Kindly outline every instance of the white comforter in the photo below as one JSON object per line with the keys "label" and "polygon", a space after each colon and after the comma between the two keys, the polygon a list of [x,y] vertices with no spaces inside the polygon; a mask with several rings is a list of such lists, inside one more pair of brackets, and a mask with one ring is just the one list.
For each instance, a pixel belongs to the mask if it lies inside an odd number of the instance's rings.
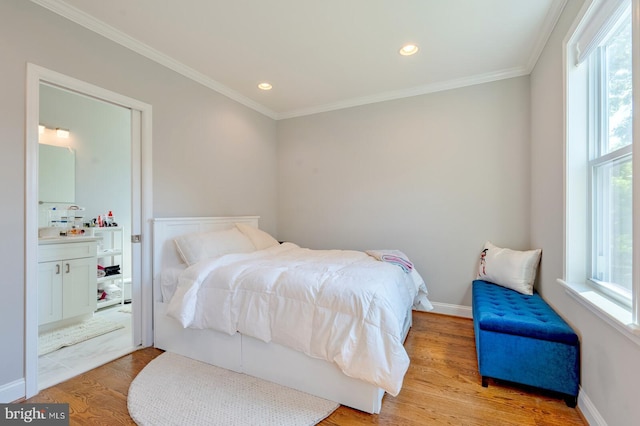
{"label": "white comforter", "polygon": [[303,249],[292,243],[283,244],[251,253],[231,254],[200,262],[188,268],[180,275],[178,285],[168,307],[168,314],[179,321],[184,327],[209,328],[232,335],[237,332],[269,342],[274,342],[305,353],[310,356],[336,363],[346,375],[375,384],[394,396],[400,391],[404,375],[409,365],[409,358],[403,346],[402,325],[407,312],[414,302],[426,299],[426,286],[417,272],[407,273],[397,266],[378,261],[362,252],[339,250],[315,250]]}

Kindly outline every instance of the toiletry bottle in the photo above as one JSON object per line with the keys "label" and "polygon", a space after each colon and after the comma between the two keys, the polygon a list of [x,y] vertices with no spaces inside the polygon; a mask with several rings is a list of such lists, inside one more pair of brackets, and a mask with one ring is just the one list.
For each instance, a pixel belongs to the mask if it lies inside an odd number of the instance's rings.
{"label": "toiletry bottle", "polygon": [[49,222],[48,226],[52,227],[53,226],[57,226],[56,213],[57,215],[56,207],[52,207],[50,211],[49,209],[48,216]]}

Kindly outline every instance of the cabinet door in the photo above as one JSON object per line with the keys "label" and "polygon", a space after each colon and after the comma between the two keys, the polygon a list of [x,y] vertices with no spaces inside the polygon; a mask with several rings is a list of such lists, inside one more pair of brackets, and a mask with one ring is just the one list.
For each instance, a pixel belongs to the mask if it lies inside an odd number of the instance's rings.
{"label": "cabinet door", "polygon": [[39,302],[38,317],[38,324],[41,325],[60,320],[62,319],[62,264],[59,262],[43,262],[38,264],[38,298]]}
{"label": "cabinet door", "polygon": [[69,318],[94,312],[96,309],[97,300],[96,265],[96,257],[62,261],[63,284],[62,291],[62,296],[63,318]]}

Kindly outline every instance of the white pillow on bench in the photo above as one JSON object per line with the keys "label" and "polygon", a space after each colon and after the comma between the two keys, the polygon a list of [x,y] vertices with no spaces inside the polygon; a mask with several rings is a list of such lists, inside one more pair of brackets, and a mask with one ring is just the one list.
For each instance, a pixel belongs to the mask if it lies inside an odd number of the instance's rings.
{"label": "white pillow on bench", "polygon": [[533,294],[533,287],[541,254],[541,249],[521,251],[498,247],[487,241],[481,254],[477,278],[486,281],[514,290],[520,293],[529,295]]}

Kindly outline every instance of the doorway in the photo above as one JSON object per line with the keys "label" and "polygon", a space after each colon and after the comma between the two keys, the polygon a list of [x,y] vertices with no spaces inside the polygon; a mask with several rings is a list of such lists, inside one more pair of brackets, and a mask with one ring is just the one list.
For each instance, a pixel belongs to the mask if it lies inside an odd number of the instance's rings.
{"label": "doorway", "polygon": [[[53,132],[57,126],[56,119],[43,113],[44,122],[40,118],[41,104],[48,102],[47,94],[56,93],[107,107],[126,117],[124,126],[129,137],[129,148],[117,147],[103,139],[92,151],[86,146],[76,146],[75,150],[81,158],[76,161],[76,197],[71,204],[84,223],[91,223],[93,218],[107,214],[108,210],[121,215],[109,219],[113,222],[120,221],[117,226],[102,235],[96,244],[110,244],[100,250],[111,250],[107,259],[98,252],[99,261],[109,265],[117,264],[122,267],[118,279],[108,277],[99,284],[103,289],[109,289],[109,304],[105,299],[98,306],[106,310],[110,307],[121,308],[131,307],[130,320],[130,345],[125,351],[152,344],[152,302],[150,238],[137,238],[140,243],[130,244],[132,235],[151,235],[148,228],[151,217],[151,106],[29,63],[27,82],[26,202],[27,210],[25,235],[26,259],[25,283],[26,289],[25,365],[26,398],[35,395],[39,389],[38,374],[39,287],[38,282],[38,229],[51,231],[52,220],[64,215],[58,213],[52,214],[52,209],[61,204],[63,210],[71,206],[56,200],[40,204],[38,186],[40,124],[44,125],[44,132]],[[125,161],[130,167],[123,176],[109,176],[109,157],[112,163],[127,149]],[[100,192],[109,192],[113,182],[117,187],[114,197],[108,198],[108,206],[101,202]],[[114,243],[120,249],[115,251],[122,257],[113,257]],[[81,107],[77,112],[80,116],[88,111]],[[96,179],[87,177],[92,171],[97,174]],[[102,127],[101,132],[108,135],[110,129]],[[121,352],[113,352],[113,358],[121,356]],[[116,195],[129,192],[125,199]],[[87,362],[86,370],[96,366]],[[67,138],[73,133],[73,129],[63,128],[69,131]],[[124,305],[124,300],[131,300],[131,305]],[[105,362],[110,359],[100,359],[92,362]],[[117,287],[123,292],[116,297]],[[122,190],[122,185],[128,185],[127,191]],[[105,163],[101,169],[96,163]],[[120,239],[116,244],[116,234]]]}
{"label": "doorway", "polygon": [[[38,182],[39,252],[38,300],[39,304],[38,387],[44,389],[130,352],[141,343],[133,340],[131,296],[131,154],[132,138],[130,109],[42,82],[40,86]],[[62,261],[52,253],[67,251],[70,247],[81,248],[88,242],[95,242],[97,257],[90,256],[88,263],[96,264],[89,284],[84,276],[80,276],[77,290],[68,291],[75,272],[67,273],[57,265]],[[85,295],[86,288],[95,286],[95,292]],[[46,261],[42,259],[44,250],[49,257]],[[60,232],[72,235],[59,238]],[[87,296],[97,299],[87,301]]]}

